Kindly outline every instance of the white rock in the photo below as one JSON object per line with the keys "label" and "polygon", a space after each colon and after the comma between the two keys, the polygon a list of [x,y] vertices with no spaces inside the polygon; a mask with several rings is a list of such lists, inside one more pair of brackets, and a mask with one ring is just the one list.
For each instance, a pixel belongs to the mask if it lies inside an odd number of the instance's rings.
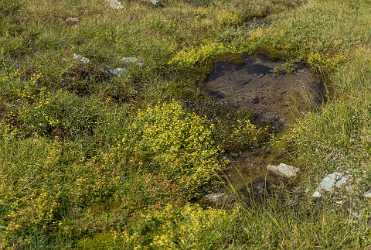
{"label": "white rock", "polygon": [[312,196],[314,198],[320,198],[322,196],[320,192],[319,191],[315,191]]}
{"label": "white rock", "polygon": [[70,17],[68,18],[64,21],[68,24],[72,24],[70,25],[76,24],[80,22],[79,18],[75,17]]}
{"label": "white rock", "polygon": [[318,190],[323,191],[332,192],[334,188],[337,181],[338,176],[341,176],[340,173],[335,173],[337,172],[330,174],[324,177],[320,183],[318,189]]}
{"label": "white rock", "polygon": [[83,64],[87,64],[90,63],[90,59],[87,58],[81,55],[74,53],[73,56],[73,58]]}
{"label": "white rock", "polygon": [[153,5],[158,6],[161,4],[161,0],[150,0],[150,1]]}
{"label": "white rock", "polygon": [[369,190],[365,193],[364,192],[363,197],[365,197],[367,199],[371,199],[371,189]]}
{"label": "white rock", "polygon": [[121,60],[121,62],[127,65],[132,64],[137,64],[138,66],[142,66],[145,64],[142,62],[136,57],[130,56],[132,57],[123,57]]}
{"label": "white rock", "polygon": [[106,1],[112,9],[114,9],[118,10],[123,8],[123,6],[121,2],[117,0],[106,0]]}
{"label": "white rock", "polygon": [[296,177],[298,172],[299,172],[299,169],[295,167],[282,163],[278,164],[280,165],[269,165],[267,166],[267,170],[279,176],[286,177],[284,178],[289,178]]}
{"label": "white rock", "polygon": [[108,72],[115,76],[121,76],[127,73],[128,71],[127,69],[123,68],[113,68],[115,69],[111,69],[107,70],[110,71]]}
{"label": "white rock", "polygon": [[312,197],[317,198],[321,197],[322,193],[325,192],[333,192],[335,188],[340,188],[344,186],[349,182],[351,176],[347,176],[342,173],[336,172],[335,172],[325,176],[321,181],[319,185],[313,194]]}

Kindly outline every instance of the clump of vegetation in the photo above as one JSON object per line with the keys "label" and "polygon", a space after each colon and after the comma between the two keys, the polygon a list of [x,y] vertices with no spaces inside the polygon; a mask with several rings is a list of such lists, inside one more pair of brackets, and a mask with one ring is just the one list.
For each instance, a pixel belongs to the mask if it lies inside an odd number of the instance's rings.
{"label": "clump of vegetation", "polygon": [[[143,214],[136,224],[130,229],[122,233],[122,239],[128,248],[143,247],[174,249],[185,249],[196,248],[198,249],[207,248],[211,245],[221,245],[223,240],[223,230],[227,230],[231,226],[229,223],[233,217],[228,215],[226,211],[213,209],[205,210],[197,206],[191,205],[186,205],[182,208],[178,208],[168,205],[161,211],[150,211],[149,213]],[[142,234],[145,230],[147,234]]]}
{"label": "clump of vegetation", "polygon": [[[81,136],[93,133],[94,128],[99,124],[102,119],[102,113],[104,113],[101,103],[96,99],[84,98],[63,90],[58,90],[54,93],[50,92],[46,87],[40,87],[39,84],[40,75],[34,73],[28,80],[22,81],[18,72],[11,76],[5,75],[1,77],[0,82],[3,92],[2,96],[5,102],[9,103],[11,107],[5,118],[13,123],[14,126],[22,128],[21,132],[25,134],[54,135],[61,137],[69,136],[72,137]],[[11,105],[14,98],[18,101],[18,105]]]}
{"label": "clump of vegetation", "polygon": [[55,135],[64,137],[69,136],[75,137],[77,136],[92,135],[96,126],[102,121],[101,114],[105,111],[101,108],[101,104],[95,100],[86,100],[68,92],[59,91],[53,95],[42,95],[36,103],[31,107],[24,108],[19,111],[18,121],[19,121],[25,132],[33,133],[37,133],[41,135]]}
{"label": "clump of vegetation", "polygon": [[190,113],[184,110],[179,103],[173,102],[166,104],[158,105],[151,107],[139,112],[129,129],[128,134],[124,138],[122,143],[126,150],[131,152],[134,158],[129,160],[140,164],[136,167],[150,168],[153,172],[158,170],[168,178],[173,179],[190,198],[201,195],[205,189],[214,185],[218,186],[218,173],[223,167],[224,163],[220,158],[221,150],[213,139],[214,126],[209,124],[205,119],[195,114]]}
{"label": "clump of vegetation", "polygon": [[[347,247],[355,248],[367,246],[367,239],[362,236],[367,224],[355,225],[339,218],[335,212],[322,211],[314,206],[303,214],[300,206],[296,207],[300,211],[286,211],[280,207],[279,200],[273,200],[265,207],[258,206],[248,209],[237,207],[229,211],[214,209],[203,209],[197,206],[187,204],[180,209],[167,204],[162,211],[151,210],[139,216],[129,229],[123,232],[115,231],[99,234],[94,237],[81,240],[77,245],[82,249],[96,249],[97,247],[119,249],[151,248],[158,249],[223,249],[227,246],[231,248],[245,248],[258,249],[262,247],[283,249],[298,248],[311,249],[315,240],[317,246],[324,249],[333,249]],[[310,223],[315,218],[322,218],[318,223]],[[348,236],[351,242],[345,243],[343,238]],[[351,236],[347,235],[349,231],[353,232]]]}
{"label": "clump of vegetation", "polygon": [[181,67],[189,67],[197,65],[203,65],[207,64],[209,60],[216,57],[216,56],[224,54],[228,52],[233,52],[233,50],[226,47],[224,44],[211,42],[205,44],[198,48],[194,48],[181,51],[176,54],[169,62],[170,65],[178,65]]}
{"label": "clump of vegetation", "polygon": [[256,125],[252,124],[248,116],[246,117],[237,117],[236,120],[231,120],[233,121],[229,128],[225,132],[223,140],[223,148],[228,152],[242,152],[247,150],[251,150],[258,147],[265,141],[269,139],[269,136],[266,128],[257,128]]}

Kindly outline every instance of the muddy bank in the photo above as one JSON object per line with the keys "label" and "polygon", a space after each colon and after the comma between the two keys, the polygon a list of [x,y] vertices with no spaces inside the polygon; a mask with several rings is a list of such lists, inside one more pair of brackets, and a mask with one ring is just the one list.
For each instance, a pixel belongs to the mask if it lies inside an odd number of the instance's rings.
{"label": "muddy bank", "polygon": [[253,122],[259,125],[271,125],[275,132],[280,131],[294,121],[296,117],[302,113],[315,110],[324,102],[325,96],[325,89],[324,85],[305,65],[300,63],[294,64],[289,64],[282,61],[273,61],[264,56],[256,56],[252,57],[245,57],[240,65],[224,61],[216,62],[212,71],[202,86],[203,91],[224,105],[239,109],[250,111],[253,115]]}
{"label": "muddy bank", "polygon": [[[311,71],[308,66],[302,63],[289,63],[282,61],[272,60],[265,56],[255,56],[245,57],[238,63],[222,60],[215,62],[214,66],[206,81],[201,86],[204,93],[210,96],[221,105],[228,109],[247,111],[252,114],[252,120],[256,125],[270,127],[272,133],[280,132],[291,125],[304,113],[318,110],[325,100],[326,90],[324,83],[315,75]],[[293,189],[293,182],[271,175],[267,171],[267,165],[277,161],[271,151],[269,143],[245,152],[238,152],[237,156],[229,157],[230,166],[223,176],[227,184],[226,193],[236,193],[244,200],[268,195],[282,189]]]}

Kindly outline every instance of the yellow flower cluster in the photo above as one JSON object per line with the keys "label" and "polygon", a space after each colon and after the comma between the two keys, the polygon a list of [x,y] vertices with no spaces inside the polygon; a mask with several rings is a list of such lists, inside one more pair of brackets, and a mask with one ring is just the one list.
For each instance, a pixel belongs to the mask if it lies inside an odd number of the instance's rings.
{"label": "yellow flower cluster", "polygon": [[206,61],[206,60],[216,56],[219,55],[230,52],[232,52],[235,50],[232,48],[226,47],[224,44],[216,42],[205,42],[202,46],[195,48],[188,48],[184,50],[179,51],[169,62],[168,64],[172,65],[187,66],[192,66],[196,64],[200,64]]}
{"label": "yellow flower cluster", "polygon": [[195,195],[200,188],[216,179],[216,172],[220,170],[223,166],[223,162],[219,160],[220,149],[213,140],[213,136],[214,126],[207,123],[207,120],[195,114],[185,111],[179,103],[175,102],[158,105],[146,109],[138,113],[137,117],[131,128],[130,138],[124,138],[123,145],[131,141],[135,144],[131,147],[133,151],[132,155],[137,157],[135,163],[139,159],[144,159],[150,155],[150,165],[158,165],[163,175],[173,180],[189,195]]}
{"label": "yellow flower cluster", "polygon": [[[172,205],[167,205],[162,211],[153,211],[142,215],[140,221],[143,227],[149,228],[148,235],[144,235],[137,232],[130,234],[126,231],[122,234],[125,243],[136,249],[143,249],[147,243],[150,249],[182,249],[185,247],[188,249],[203,249],[201,244],[212,245],[222,238],[219,234],[219,230],[223,229],[228,225],[228,221],[234,217],[230,215],[224,210],[212,209],[203,209],[196,205],[192,205],[188,204],[181,208],[177,208]],[[145,242],[149,238],[152,240]]]}

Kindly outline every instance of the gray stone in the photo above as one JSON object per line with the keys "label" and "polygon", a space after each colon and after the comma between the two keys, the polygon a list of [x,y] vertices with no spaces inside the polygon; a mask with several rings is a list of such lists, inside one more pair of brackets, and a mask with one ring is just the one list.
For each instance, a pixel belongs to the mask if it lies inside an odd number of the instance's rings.
{"label": "gray stone", "polygon": [[161,0],[150,0],[151,3],[156,6],[160,6],[161,4]]}
{"label": "gray stone", "polygon": [[364,192],[363,197],[367,199],[371,199],[371,189],[369,190],[365,193]]}
{"label": "gray stone", "polygon": [[109,69],[108,72],[114,76],[118,76],[118,77],[123,75],[127,73],[128,71],[127,69],[123,68],[115,68],[113,69]]}
{"label": "gray stone", "polygon": [[115,10],[123,9],[123,6],[121,2],[117,0],[106,0],[106,1],[112,9],[117,9]]}
{"label": "gray stone", "polygon": [[201,204],[211,207],[220,208],[227,208],[231,206],[234,202],[235,200],[234,196],[230,195],[227,194],[222,192],[217,192],[219,193],[212,193],[205,196],[203,198],[201,201]]}
{"label": "gray stone", "polygon": [[280,163],[279,165],[268,165],[267,168],[268,171],[276,175],[287,178],[291,178],[296,177],[299,170],[298,168],[288,165],[284,163]]}
{"label": "gray stone", "polygon": [[74,53],[73,56],[73,58],[83,64],[87,64],[90,63],[90,59],[87,58],[81,55]]}
{"label": "gray stone", "polygon": [[65,22],[70,25],[78,24],[80,21],[80,19],[76,17],[70,17],[66,19]]}
{"label": "gray stone", "polygon": [[336,188],[340,188],[344,186],[349,182],[351,176],[347,176],[342,173],[336,172],[335,172],[325,176],[321,181],[319,185],[315,191],[312,196],[314,198],[320,198],[324,192],[333,192]]}

